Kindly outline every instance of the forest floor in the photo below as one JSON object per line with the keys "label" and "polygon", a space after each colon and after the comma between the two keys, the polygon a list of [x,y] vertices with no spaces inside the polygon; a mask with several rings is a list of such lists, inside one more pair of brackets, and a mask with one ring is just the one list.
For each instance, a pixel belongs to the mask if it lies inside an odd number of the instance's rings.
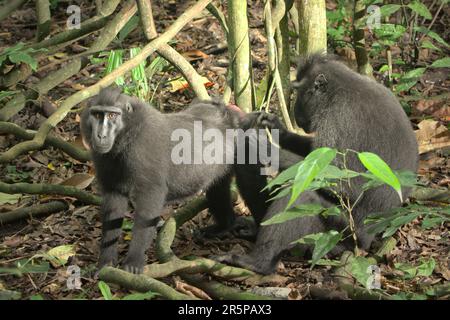
{"label": "forest floor", "polygon": [[[16,195],[0,198],[0,213],[54,199],[63,199],[70,204],[69,209],[46,217],[0,226],[0,289],[4,288],[20,292],[24,299],[39,295],[46,299],[98,299],[102,297],[97,280],[93,277],[97,261],[101,230],[97,206],[84,205],[72,198],[53,196]],[[382,289],[389,294],[404,292],[421,292],[421,288],[430,285],[447,283],[450,279],[449,260],[449,226],[445,224],[423,229],[419,218],[399,229],[393,237],[397,243],[380,264]],[[428,129],[419,128],[418,124],[425,119],[433,120],[432,126],[442,131],[442,144],[448,148],[437,148],[421,155],[419,174],[420,181],[430,188],[450,188],[449,131],[450,116],[449,95],[436,99],[428,99],[447,93],[449,87],[448,68],[440,72],[427,72],[415,87],[420,97],[412,99],[406,94],[400,97],[407,105],[412,124],[417,132]],[[92,162],[80,162],[55,149],[51,148],[21,156],[0,169],[0,180],[7,182],[61,183],[78,187],[94,193],[98,193]],[[191,61],[198,73],[208,78],[209,92],[213,95],[222,95],[228,62],[225,37],[217,20],[205,12],[204,16],[196,19],[176,36],[174,47]],[[40,101],[34,101],[13,118],[13,122],[27,128],[37,129],[61,101],[79,90],[96,82],[103,75],[104,63],[86,68],[76,76],[50,91],[49,96]],[[287,256],[279,266],[278,273],[282,277],[276,277],[270,286],[290,288],[289,299],[311,299],[309,285],[320,285],[333,289],[337,287],[330,271],[332,266],[316,266],[311,269],[309,263]],[[251,242],[235,239],[203,241],[195,238],[195,230],[213,222],[206,209],[179,229],[173,245],[174,252],[180,257],[192,255],[205,257],[228,252],[241,253],[251,248]],[[165,112],[180,110],[195,96],[188,90],[177,90],[174,80],[181,75],[176,70],[168,68],[152,77],[151,86],[155,91],[153,105]],[[33,41],[35,29],[35,8],[29,4],[1,22],[0,49],[20,42]],[[249,12],[250,22],[250,35],[255,79],[257,83],[263,78],[267,61],[266,40],[262,18],[262,3],[254,0]],[[69,264],[76,264],[81,268],[82,290],[70,290],[66,284],[67,279],[66,268],[46,263],[45,254],[50,250],[64,245],[73,245],[74,254],[69,260]],[[187,5],[175,5],[173,1],[163,1],[155,9],[154,13],[158,31],[164,30],[182,13]],[[80,145],[79,116],[72,112],[55,130],[59,136]],[[410,277],[393,266],[400,263],[413,266],[420,266],[425,261],[434,261],[435,267],[431,275]],[[71,54],[78,53],[93,35],[69,46],[62,55],[48,56],[44,64]],[[34,270],[21,276],[12,275],[1,270],[25,261],[34,266]],[[11,135],[0,135],[0,151],[4,151],[19,142]],[[144,44],[142,34],[137,29],[132,33],[136,41],[117,46],[131,47]],[[120,256],[124,257],[130,237],[130,230],[125,228],[124,240],[120,245]],[[35,74],[26,81],[25,86],[40,80],[49,70]],[[248,215],[247,209],[239,199],[235,205],[236,213]],[[175,275],[162,280],[175,287],[182,280]],[[351,59],[352,50],[339,48],[336,53]],[[434,27],[436,32],[445,33],[448,41],[448,30],[437,22]],[[113,292],[119,297],[128,292],[113,285]],[[375,57],[371,61],[376,71],[383,63]],[[64,9],[57,12],[60,17],[60,28],[65,21]],[[423,50],[422,59],[431,61],[435,58]],[[148,263],[157,261],[151,249],[148,254]],[[167,208],[162,216],[167,218],[174,208]],[[244,288],[249,286],[242,283],[226,283]],[[377,79],[382,82],[384,76],[375,72]],[[393,54],[398,55],[399,49],[393,46]],[[407,71],[396,65],[396,72]],[[426,202],[427,206],[434,206],[438,203]]]}

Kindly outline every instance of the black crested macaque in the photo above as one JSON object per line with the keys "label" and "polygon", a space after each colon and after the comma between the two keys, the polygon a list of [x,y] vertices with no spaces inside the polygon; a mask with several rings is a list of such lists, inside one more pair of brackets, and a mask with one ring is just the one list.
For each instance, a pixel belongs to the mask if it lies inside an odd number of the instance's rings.
{"label": "black crested macaque", "polygon": [[[314,133],[313,137],[300,136],[287,130],[274,114],[261,113],[257,122],[259,127],[280,130],[279,143],[281,147],[304,157],[313,149],[321,147],[329,147],[344,151],[348,149],[377,153],[393,170],[407,170],[416,172],[418,167],[418,148],[415,136],[408,118],[396,98],[388,89],[369,78],[358,74],[332,56],[314,55],[300,62],[295,84],[298,94],[295,109],[295,121],[309,133]],[[349,224],[342,218],[325,218],[317,216],[294,219],[286,223],[260,226],[254,250],[245,255],[229,255],[221,257],[221,261],[240,266],[265,274],[274,272],[282,253],[291,247],[291,242],[311,233],[323,232],[331,229],[342,230]],[[352,213],[355,223],[359,248],[368,250],[375,236],[368,233],[363,223],[368,215],[378,212],[386,212],[390,209],[401,205],[399,197],[393,189],[387,186],[382,186],[365,192],[356,205]],[[326,207],[333,204],[328,194],[320,190],[316,192],[304,192],[293,206],[303,203],[319,203]],[[362,179],[357,178],[352,181],[350,186],[342,184],[339,191],[354,204],[361,191]],[[265,220],[284,210],[289,197],[273,201],[269,208]],[[349,153],[345,160],[347,168],[361,172],[365,171],[355,154]],[[352,249],[354,244],[349,236],[346,241],[338,245],[332,253],[339,254],[346,249]],[[408,196],[410,188],[402,188],[404,200]],[[336,165],[342,165],[342,161],[338,159]]]}
{"label": "black crested macaque", "polygon": [[[125,270],[135,273],[140,273],[146,261],[145,252],[152,242],[156,232],[155,228],[164,205],[169,202],[193,195],[201,190],[206,190],[209,207],[217,223],[217,229],[225,230],[231,227],[236,219],[232,205],[230,191],[230,180],[233,174],[233,165],[225,162],[229,145],[235,142],[224,139],[222,159],[219,163],[206,163],[202,157],[204,150],[212,142],[200,140],[200,145],[195,145],[195,125],[201,124],[203,132],[209,129],[218,130],[225,138],[225,130],[235,128],[239,122],[238,117],[223,104],[217,101],[204,101],[194,102],[186,110],[176,113],[164,114],[138,99],[122,94],[118,88],[105,88],[93,99],[81,115],[81,128],[83,137],[91,151],[98,181],[101,188],[103,199],[101,210],[102,214],[102,236],[99,266],[115,265],[118,257],[117,242],[120,236],[124,213],[130,203],[135,211],[135,220],[128,254],[123,264]],[[176,139],[188,134],[194,140],[187,153],[175,151],[180,142],[170,139],[176,131]],[[190,163],[174,163],[173,153],[177,156],[189,157]]]}

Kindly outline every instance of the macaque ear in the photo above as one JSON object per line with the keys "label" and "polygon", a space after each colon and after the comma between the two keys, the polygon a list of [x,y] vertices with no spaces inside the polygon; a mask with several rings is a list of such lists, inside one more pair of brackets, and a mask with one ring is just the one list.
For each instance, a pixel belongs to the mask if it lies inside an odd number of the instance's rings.
{"label": "macaque ear", "polygon": [[325,90],[327,86],[328,82],[324,74],[318,74],[315,79],[314,82],[314,87],[316,91],[321,91],[321,92],[325,91]]}
{"label": "macaque ear", "polygon": [[125,110],[129,113],[133,112],[133,108],[131,104],[132,103],[126,102],[125,106]]}

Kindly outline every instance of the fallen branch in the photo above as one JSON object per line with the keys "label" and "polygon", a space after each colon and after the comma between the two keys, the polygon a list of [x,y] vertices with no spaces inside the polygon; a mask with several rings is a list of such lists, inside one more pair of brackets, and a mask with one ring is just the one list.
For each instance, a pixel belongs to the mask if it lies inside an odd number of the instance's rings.
{"label": "fallen branch", "polygon": [[101,203],[101,198],[98,196],[89,193],[72,186],[57,185],[47,184],[38,184],[20,183],[8,184],[0,181],[0,192],[11,194],[23,193],[32,194],[42,194],[61,195],[75,198],[87,204],[100,205]]}
{"label": "fallen branch", "polygon": [[168,285],[162,282],[149,277],[144,275],[138,275],[127,272],[116,268],[110,267],[105,267],[100,270],[99,274],[99,278],[104,281],[117,284],[121,286],[129,289],[141,292],[146,292],[150,291],[158,293],[165,298],[172,300],[197,300],[197,299],[187,295],[180,293]]}
{"label": "fallen branch", "polygon": [[47,215],[61,211],[67,210],[69,206],[66,202],[60,201],[53,201],[47,203],[35,205],[33,206],[16,209],[8,212],[0,213],[0,225],[17,221],[29,218],[35,218],[40,216]]}
{"label": "fallen branch", "polygon": [[[51,146],[55,148],[60,149],[73,158],[80,161],[86,161],[90,160],[90,156],[88,151],[79,148],[73,144],[51,134],[47,136],[45,141],[44,146]],[[5,122],[0,121],[0,134],[12,134],[16,137],[22,139],[29,140],[33,139],[36,132],[31,130],[26,130],[17,125],[13,123]]]}
{"label": "fallen branch", "polygon": [[[194,5],[180,16],[161,36],[152,41],[142,49],[140,53],[120,66],[95,84],[85,89],[74,94],[65,100],[63,104],[41,125],[33,140],[20,143],[10,149],[0,156],[0,163],[5,163],[15,158],[19,155],[30,151],[38,149],[43,145],[48,134],[59,122],[63,120],[73,107],[82,101],[97,94],[101,88],[107,87],[114,82],[116,78],[136,67],[158,48],[158,47],[171,39],[190,21],[202,11],[211,0],[200,0]],[[107,26],[102,30],[107,30],[113,37],[116,33],[117,24],[108,28]],[[121,30],[122,23],[119,26]],[[99,48],[91,48],[96,50]]]}
{"label": "fallen branch", "polygon": [[229,287],[203,276],[197,275],[191,275],[183,274],[182,277],[189,282],[193,284],[204,291],[210,296],[217,299],[224,300],[272,300],[271,298],[234,288]]}

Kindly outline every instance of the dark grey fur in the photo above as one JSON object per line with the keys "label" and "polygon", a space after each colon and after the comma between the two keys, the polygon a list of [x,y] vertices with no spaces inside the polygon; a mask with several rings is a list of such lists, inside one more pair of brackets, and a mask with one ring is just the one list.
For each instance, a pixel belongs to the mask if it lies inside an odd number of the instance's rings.
{"label": "dark grey fur", "polygon": [[[396,98],[387,88],[364,76],[357,74],[333,57],[316,55],[302,61],[299,66],[296,84],[298,95],[295,107],[295,121],[308,132],[315,132],[314,139],[288,132],[276,116],[265,113],[259,114],[258,126],[280,129],[280,146],[304,157],[313,149],[326,146],[342,150],[369,151],[377,154],[395,170],[407,170],[416,172],[418,167],[418,149],[416,139],[409,120]],[[319,217],[307,217],[293,220],[283,224],[266,226],[260,228],[255,247],[251,253],[243,256],[231,255],[223,257],[222,261],[241,266],[266,274],[275,271],[276,265],[282,252],[289,248],[291,242],[311,233],[321,232],[331,229],[341,230],[348,224],[342,219],[325,220]],[[369,214],[377,212],[386,212],[390,209],[401,205],[398,195],[392,188],[385,186],[366,191],[355,207],[353,212],[360,248],[367,250],[373,241],[374,235],[367,232],[363,222]],[[297,200],[297,204],[310,202],[321,203],[325,206],[330,205],[330,197],[324,192],[307,192]],[[340,191],[354,203],[361,191],[362,180],[352,180],[351,188],[343,184]],[[286,198],[274,202],[270,207],[265,218],[269,218],[284,209],[287,202]],[[351,154],[346,160],[347,168],[357,171],[365,171],[356,156]],[[339,253],[346,248],[350,249],[355,245],[349,240],[333,252]],[[411,190],[403,188],[403,200],[407,197]]]}
{"label": "dark grey fur", "polygon": [[[172,142],[170,138],[173,130],[183,128],[193,133],[194,120],[202,121],[203,129],[214,128],[223,130],[236,127],[238,123],[236,115],[219,102],[195,102],[182,112],[167,114],[163,114],[138,99],[121,94],[120,90],[109,88],[101,91],[84,111],[81,118],[81,126],[84,139],[90,146],[96,171],[96,176],[102,191],[103,203],[101,208],[103,227],[103,233],[99,266],[117,263],[117,241],[121,233],[121,226],[129,201],[135,210],[135,222],[128,254],[123,264],[126,270],[136,273],[141,272],[146,260],[145,252],[152,242],[155,235],[155,226],[164,205],[168,202],[193,195],[202,189],[207,191],[207,196],[210,208],[216,219],[220,229],[228,229],[234,222],[235,216],[232,208],[229,185],[233,170],[232,165],[222,164],[210,164],[174,165],[171,160],[171,149],[178,142]],[[111,106],[119,114],[102,126],[104,115],[93,114],[94,110],[109,110]],[[203,152],[192,147],[192,153]]]}

